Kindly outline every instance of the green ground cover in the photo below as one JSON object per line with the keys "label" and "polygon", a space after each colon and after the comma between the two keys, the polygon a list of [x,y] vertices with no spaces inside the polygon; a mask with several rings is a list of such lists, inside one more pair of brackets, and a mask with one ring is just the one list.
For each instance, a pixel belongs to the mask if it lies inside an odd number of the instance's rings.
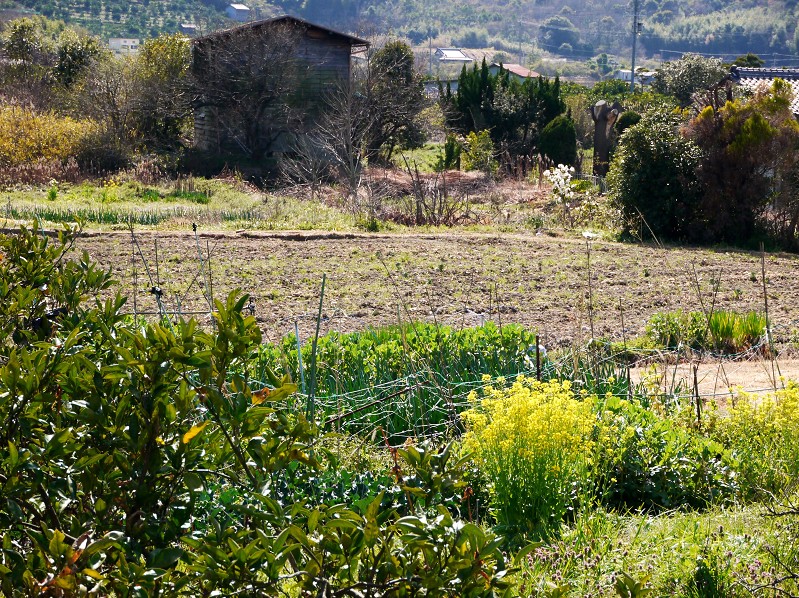
{"label": "green ground cover", "polygon": [[280,195],[266,194],[240,183],[221,180],[191,179],[166,180],[149,185],[112,178],[107,180],[75,184],[54,182],[49,187],[9,190],[3,194],[4,204],[0,209],[6,219],[21,221],[37,219],[43,223],[57,224],[81,221],[95,228],[126,228],[130,225],[170,229],[194,222],[224,229],[254,228],[268,230],[305,230],[309,229],[350,230],[355,228],[356,218],[342,210],[286,194]]}

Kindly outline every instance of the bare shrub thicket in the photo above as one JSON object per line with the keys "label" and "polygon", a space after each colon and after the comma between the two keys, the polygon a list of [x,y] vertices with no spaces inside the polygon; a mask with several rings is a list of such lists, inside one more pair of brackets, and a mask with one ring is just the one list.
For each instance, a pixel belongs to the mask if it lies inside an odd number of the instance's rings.
{"label": "bare shrub thicket", "polygon": [[450,226],[472,220],[469,197],[468,193],[462,192],[450,193],[447,183],[445,172],[436,173],[433,177],[423,177],[420,173],[416,163],[403,156],[407,173],[410,177],[412,193],[403,197],[400,203],[402,207],[402,213],[409,224],[423,225],[425,224]]}
{"label": "bare shrub thicket", "polygon": [[47,186],[52,180],[74,183],[79,182],[83,175],[82,171],[74,157],[65,161],[41,159],[34,161],[0,168],[0,186],[10,186],[18,184]]}
{"label": "bare shrub thicket", "polygon": [[272,27],[269,35],[263,35],[254,28],[231,35],[225,32],[206,37],[194,46],[193,86],[195,91],[194,108],[219,131],[221,144],[228,150],[237,152],[255,160],[261,159],[271,151],[282,136],[301,129],[305,104],[302,86],[298,84],[307,68],[301,65],[296,50],[301,38],[299,28],[291,24]]}

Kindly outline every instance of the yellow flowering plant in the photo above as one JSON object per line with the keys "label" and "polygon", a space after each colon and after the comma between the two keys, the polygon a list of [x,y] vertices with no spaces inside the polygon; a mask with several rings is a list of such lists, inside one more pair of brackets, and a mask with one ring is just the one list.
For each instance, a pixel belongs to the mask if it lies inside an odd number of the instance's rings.
{"label": "yellow flowering plant", "polygon": [[710,434],[729,449],[739,462],[742,491],[755,499],[764,492],[777,492],[799,476],[799,385],[795,382],[789,382],[786,388],[766,396],[752,394],[743,392],[739,393],[733,405],[729,406],[726,415],[717,412],[711,420]]}
{"label": "yellow flowering plant", "polygon": [[568,512],[579,505],[580,497],[589,491],[591,480],[591,457],[594,451],[593,433],[596,419],[592,412],[592,401],[577,399],[569,381],[541,382],[521,376],[509,387],[487,385],[480,397],[475,393],[471,396],[474,406],[462,414],[467,430],[464,440],[464,447],[472,453],[489,482],[494,517],[502,528],[512,533],[522,532],[542,537],[555,533]]}

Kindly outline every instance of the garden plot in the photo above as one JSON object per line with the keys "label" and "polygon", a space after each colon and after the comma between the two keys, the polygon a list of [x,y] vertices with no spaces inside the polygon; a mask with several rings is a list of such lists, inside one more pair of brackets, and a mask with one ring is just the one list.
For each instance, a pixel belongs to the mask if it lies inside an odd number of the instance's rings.
{"label": "garden plot", "polygon": [[[401,234],[317,233],[208,233],[195,238],[188,228],[187,233],[136,232],[142,254],[138,258],[138,310],[155,308],[141,258],[145,259],[164,292],[164,305],[173,310],[179,298],[184,311],[209,311],[198,285],[189,288],[199,269],[198,245],[203,255],[209,252],[212,289],[217,298],[238,287],[252,296],[256,316],[267,337],[276,340],[294,331],[296,321],[303,339],[314,332],[322,275],[327,275],[321,331],[358,331],[370,327],[420,320],[461,327],[478,325],[490,320],[498,324],[515,323],[538,330],[546,347],[565,347],[603,336],[618,341],[643,333],[646,322],[655,312],[702,310],[702,306],[740,312],[764,310],[761,262],[759,252],[660,247],[595,241],[590,244],[590,289],[588,244],[582,239],[529,234],[433,233]],[[769,313],[776,340],[781,348],[791,347],[799,319],[799,291],[794,282],[799,255],[767,254],[765,260]],[[133,249],[128,232],[90,234],[78,241],[78,250],[87,250],[92,258],[111,267],[120,291],[130,297],[128,307],[132,312],[133,278]]]}

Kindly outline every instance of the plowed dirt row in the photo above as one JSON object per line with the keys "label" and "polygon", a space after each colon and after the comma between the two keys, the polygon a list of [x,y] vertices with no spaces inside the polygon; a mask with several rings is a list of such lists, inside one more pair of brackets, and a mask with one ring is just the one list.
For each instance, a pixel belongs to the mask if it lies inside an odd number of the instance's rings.
{"label": "plowed dirt row", "polygon": [[[350,331],[411,320],[433,321],[454,326],[472,326],[488,320],[503,324],[513,322],[537,328],[548,346],[561,346],[593,336],[616,339],[642,333],[647,319],[658,310],[717,308],[764,311],[760,253],[747,251],[674,248],[604,242],[542,235],[454,233],[385,235],[320,233],[224,234],[159,233],[137,232],[138,250],[127,233],[97,233],[81,238],[77,247],[112,269],[120,291],[129,297],[128,309],[144,312],[157,310],[150,287],[161,286],[165,307],[207,318],[208,304],[203,294],[221,298],[235,287],[252,295],[255,312],[267,338],[274,340],[293,331],[296,320],[305,339],[313,332],[322,276],[327,277],[323,307],[322,331]],[[769,312],[781,341],[790,342],[799,314],[799,289],[796,278],[799,255],[767,254],[765,260]],[[211,258],[201,265],[199,253]],[[202,276],[210,263],[210,277]]]}

